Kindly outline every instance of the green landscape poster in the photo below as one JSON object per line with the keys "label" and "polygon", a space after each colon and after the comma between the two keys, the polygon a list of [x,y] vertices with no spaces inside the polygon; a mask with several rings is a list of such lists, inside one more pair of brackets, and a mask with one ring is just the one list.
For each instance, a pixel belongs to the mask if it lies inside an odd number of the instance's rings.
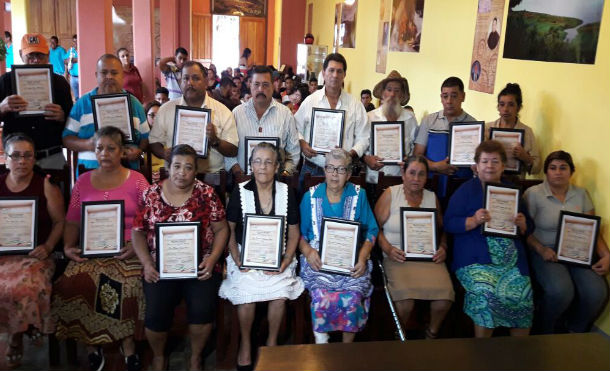
{"label": "green landscape poster", "polygon": [[594,64],[595,60],[604,0],[510,0],[506,29],[504,49],[504,58],[556,62]]}

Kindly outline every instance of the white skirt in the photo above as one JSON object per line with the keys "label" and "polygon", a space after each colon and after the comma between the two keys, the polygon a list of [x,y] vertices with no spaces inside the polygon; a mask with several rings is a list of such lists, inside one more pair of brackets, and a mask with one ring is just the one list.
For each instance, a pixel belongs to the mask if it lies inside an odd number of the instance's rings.
{"label": "white skirt", "polygon": [[272,275],[266,274],[261,270],[256,270],[252,269],[246,272],[239,270],[232,258],[231,254],[226,258],[227,264],[227,276],[223,281],[219,290],[219,296],[228,300],[235,305],[257,302],[269,301],[283,298],[291,300],[297,299],[304,289],[303,280],[295,275],[297,261],[295,257],[290,265],[280,274]]}

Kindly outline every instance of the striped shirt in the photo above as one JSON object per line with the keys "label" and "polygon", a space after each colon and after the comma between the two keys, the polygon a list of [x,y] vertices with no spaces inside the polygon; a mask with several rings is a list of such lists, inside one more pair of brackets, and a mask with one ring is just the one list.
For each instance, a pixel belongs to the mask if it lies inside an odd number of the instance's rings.
{"label": "striped shirt", "polygon": [[238,153],[237,157],[225,158],[225,165],[228,170],[237,163],[245,173],[246,171],[246,156],[245,139],[248,136],[265,137],[275,137],[279,138],[279,147],[283,152],[283,164],[282,169],[290,173],[294,172],[299,159],[300,150],[299,139],[296,128],[296,124],[291,112],[287,107],[273,100],[267,109],[259,120],[254,107],[253,98],[246,102],[236,107],[232,112],[236,122],[240,145],[238,148]]}
{"label": "striped shirt", "polygon": [[[64,130],[62,134],[62,138],[69,136],[76,136],[81,139],[90,139],[95,133],[94,119],[92,111],[91,96],[97,95],[98,87],[78,99],[71,110]],[[130,94],[131,103],[135,133],[135,143],[139,144],[142,139],[147,139],[150,130],[142,104],[132,95]],[[82,164],[89,169],[98,168],[98,163],[94,151],[83,151],[78,153],[78,164]],[[130,163],[130,168],[139,169],[139,162]]]}
{"label": "striped shirt", "polygon": [[167,72],[162,72],[163,75],[166,81],[166,87],[168,90],[169,94],[168,96],[170,100],[180,98],[183,96],[182,91],[180,85],[181,76],[182,72],[175,67],[175,65],[168,65],[169,68]]}
{"label": "striped shirt", "polygon": [[[360,100],[359,101],[342,89],[337,105],[335,109],[345,111],[345,117],[343,141],[342,147],[347,151],[355,150],[360,158],[369,147],[370,133],[370,123],[368,119],[366,111]],[[310,137],[310,127],[313,108],[320,108],[331,109],[330,104],[325,94],[325,86],[310,95],[304,100],[295,115],[295,117],[299,138],[309,143]],[[325,163],[325,159],[323,155],[318,155],[307,159],[320,167],[324,167]]]}

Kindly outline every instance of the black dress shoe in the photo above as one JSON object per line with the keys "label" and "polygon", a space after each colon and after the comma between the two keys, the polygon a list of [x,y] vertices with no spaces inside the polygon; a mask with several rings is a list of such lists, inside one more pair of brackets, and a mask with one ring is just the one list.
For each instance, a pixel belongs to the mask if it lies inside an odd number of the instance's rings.
{"label": "black dress shoe", "polygon": [[251,364],[245,365],[236,365],[236,370],[239,371],[253,371],[254,368],[252,362]]}

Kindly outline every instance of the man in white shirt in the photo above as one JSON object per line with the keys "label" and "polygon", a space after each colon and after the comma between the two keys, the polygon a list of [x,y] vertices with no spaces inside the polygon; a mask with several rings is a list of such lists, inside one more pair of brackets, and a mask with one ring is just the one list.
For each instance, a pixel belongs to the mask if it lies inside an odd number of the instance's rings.
{"label": "man in white shirt", "polygon": [[301,182],[305,173],[310,173],[315,176],[324,175],[325,158],[312,149],[309,143],[312,108],[321,108],[345,111],[345,118],[342,148],[349,152],[354,160],[358,160],[368,148],[370,136],[370,124],[365,109],[360,100],[347,93],[342,87],[345,78],[347,65],[344,57],[336,52],[327,56],[323,64],[323,72],[325,84],[323,88],[311,94],[304,100],[295,116],[302,154],[305,158],[301,171]]}
{"label": "man in white shirt", "polygon": [[[373,96],[383,101],[380,107],[368,112],[368,117],[371,123],[381,121],[386,121],[403,122],[404,151],[405,157],[412,154],[417,126],[417,122],[412,112],[402,107],[409,103],[410,95],[409,88],[407,79],[401,76],[397,71],[393,70],[388,76],[377,84],[373,91]],[[392,176],[401,176],[400,166],[396,165],[385,165],[381,162],[385,159],[371,154],[370,147],[363,159],[367,165],[366,174],[367,183],[378,184],[378,172],[383,171],[385,175]]]}
{"label": "man in white shirt", "polygon": [[246,137],[269,137],[278,139],[281,156],[280,168],[283,175],[291,175],[295,170],[299,160],[300,149],[298,136],[295,121],[290,110],[285,106],[272,99],[273,91],[272,72],[267,66],[258,66],[254,68],[250,87],[252,98],[234,109],[233,114],[236,122],[240,145],[239,145],[237,157],[225,157],[226,167],[230,169],[234,175],[240,175],[247,172],[250,149],[246,147]]}
{"label": "man in white shirt", "polygon": [[177,105],[202,108],[207,108],[211,110],[211,119],[205,128],[208,139],[208,158],[198,160],[198,172],[215,173],[224,169],[224,157],[233,157],[237,155],[238,136],[234,118],[230,111],[222,104],[206,94],[208,80],[206,70],[198,61],[186,61],[183,66],[181,73],[181,81],[180,88],[184,93],[181,98],[171,100],[161,106],[155,118],[155,122],[151,131],[149,139],[151,150],[157,157],[168,159],[173,143],[175,110]]}

